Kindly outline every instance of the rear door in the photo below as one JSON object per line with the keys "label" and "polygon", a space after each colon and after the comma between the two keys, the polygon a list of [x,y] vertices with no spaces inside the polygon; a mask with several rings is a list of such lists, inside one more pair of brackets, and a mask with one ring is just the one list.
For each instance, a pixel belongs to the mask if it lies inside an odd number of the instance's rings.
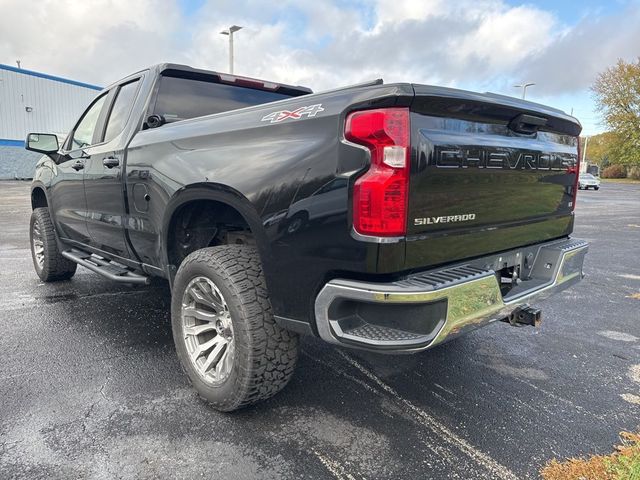
{"label": "rear door", "polygon": [[100,250],[126,258],[130,258],[125,235],[125,193],[122,175],[125,149],[127,140],[123,134],[124,128],[131,114],[132,108],[139,89],[140,79],[136,78],[113,88],[109,94],[109,102],[99,136],[99,143],[90,149],[90,156],[86,162],[84,183],[87,206],[87,224],[90,237],[90,245]]}
{"label": "rear door", "polygon": [[409,192],[407,259],[408,266],[443,263],[452,260],[473,257],[568,235],[572,231],[574,199],[578,162],[577,141],[581,128],[576,120],[557,110],[532,103],[506,97],[415,85],[416,97],[411,108],[412,145],[414,152]]}

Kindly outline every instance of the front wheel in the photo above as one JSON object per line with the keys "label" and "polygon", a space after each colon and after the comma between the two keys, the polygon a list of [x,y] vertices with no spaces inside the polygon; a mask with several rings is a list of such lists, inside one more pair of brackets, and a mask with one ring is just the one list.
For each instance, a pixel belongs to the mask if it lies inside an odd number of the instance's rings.
{"label": "front wheel", "polygon": [[600,187],[596,186],[595,188],[594,186],[594,190],[597,190],[595,191],[599,190]]}
{"label": "front wheel", "polygon": [[172,297],[172,329],[178,357],[190,381],[201,396],[220,411],[232,411],[271,397],[284,388],[293,374],[298,355],[298,335],[282,328],[274,321],[258,254],[254,247],[230,245],[201,249],[189,255],[182,263],[175,278]]}
{"label": "front wheel", "polygon": [[53,224],[51,220],[48,208],[36,208],[32,213],[30,221],[30,243],[33,263],[37,274],[44,282],[50,282],[70,279],[75,273],[77,268],[77,264],[67,259],[60,254],[56,240],[56,236]]}

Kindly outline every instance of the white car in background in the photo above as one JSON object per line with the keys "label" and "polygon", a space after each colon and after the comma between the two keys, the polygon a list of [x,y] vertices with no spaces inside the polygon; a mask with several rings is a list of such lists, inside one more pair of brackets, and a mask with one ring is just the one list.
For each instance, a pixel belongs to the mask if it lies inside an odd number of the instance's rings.
{"label": "white car in background", "polygon": [[599,178],[591,174],[587,173],[580,173],[578,181],[578,189],[586,189],[593,188],[597,191],[600,187],[601,182]]}

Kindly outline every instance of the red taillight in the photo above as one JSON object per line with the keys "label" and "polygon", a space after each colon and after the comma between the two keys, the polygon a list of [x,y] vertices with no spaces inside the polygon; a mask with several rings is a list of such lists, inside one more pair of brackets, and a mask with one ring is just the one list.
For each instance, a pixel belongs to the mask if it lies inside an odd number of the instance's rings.
{"label": "red taillight", "polygon": [[406,234],[406,225],[408,190],[410,145],[409,114],[408,108],[386,108],[351,113],[347,118],[345,128],[345,138],[350,141],[367,147],[371,153],[371,165],[368,171],[355,182],[353,198],[353,228],[360,234],[372,236],[401,236]]}

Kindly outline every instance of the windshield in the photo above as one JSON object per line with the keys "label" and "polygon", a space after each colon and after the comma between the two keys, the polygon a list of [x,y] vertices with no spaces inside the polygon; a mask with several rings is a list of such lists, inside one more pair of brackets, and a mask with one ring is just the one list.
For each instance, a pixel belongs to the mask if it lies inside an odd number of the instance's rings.
{"label": "windshield", "polygon": [[589,174],[581,174],[580,177],[582,179],[594,179],[595,177],[593,175]]}
{"label": "windshield", "polygon": [[208,115],[290,98],[290,95],[232,85],[216,83],[206,78],[196,79],[162,75],[159,81],[158,92],[154,109],[152,113],[161,115],[169,121],[186,119]]}

